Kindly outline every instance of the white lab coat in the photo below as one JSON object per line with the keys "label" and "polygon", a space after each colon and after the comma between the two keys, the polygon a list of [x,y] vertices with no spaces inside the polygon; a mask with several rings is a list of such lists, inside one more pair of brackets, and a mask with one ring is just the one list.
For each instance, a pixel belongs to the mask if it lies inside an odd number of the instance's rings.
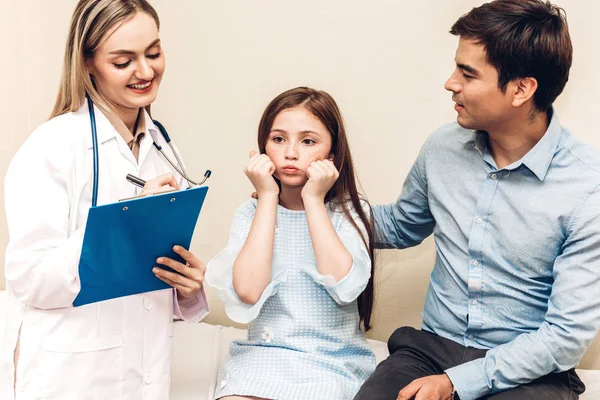
{"label": "white lab coat", "polygon": [[[115,299],[74,308],[72,304],[80,289],[78,265],[88,211],[91,206],[93,179],[92,143],[87,103],[77,111],[59,116],[43,124],[27,139],[10,164],[5,180],[6,207],[9,235],[5,266],[8,296],[8,316],[0,353],[0,399],[13,399],[13,353],[20,328],[20,356],[17,365],[16,399],[78,399],[167,399],[170,385],[170,369],[173,328],[173,314],[191,322],[197,322],[208,313],[208,305],[203,291],[194,299],[178,302],[176,291],[169,289]],[[125,180],[127,172],[147,180],[170,171],[185,186],[180,177],[152,145],[150,130],[159,131],[146,113],[147,133],[141,142],[138,163],[125,142],[99,109],[95,108],[99,149],[99,174],[98,205],[115,202],[121,199],[135,196],[140,190]],[[158,132],[159,143],[171,158],[176,160],[162,137]]]}

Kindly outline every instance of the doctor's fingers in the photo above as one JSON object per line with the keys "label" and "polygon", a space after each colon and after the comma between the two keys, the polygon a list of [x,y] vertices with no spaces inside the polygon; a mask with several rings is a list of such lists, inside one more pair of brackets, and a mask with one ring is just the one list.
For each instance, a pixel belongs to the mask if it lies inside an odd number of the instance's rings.
{"label": "doctor's fingers", "polygon": [[[157,263],[163,265],[172,269],[177,272],[175,275],[180,276],[184,276],[191,279],[195,280],[201,283],[204,278],[205,268],[197,267],[192,267],[189,263],[184,264],[170,258],[166,257],[162,257],[157,259]],[[158,275],[165,276],[172,273],[158,266],[152,271]],[[178,281],[174,278],[169,278],[176,281]]]}
{"label": "doctor's fingers", "polygon": [[178,272],[173,272],[157,267],[153,268],[153,273],[159,278],[163,278],[187,288],[194,290],[198,290],[202,287],[204,279],[204,272],[197,269],[194,269],[187,267],[180,263],[177,263],[180,265],[172,269]]}
{"label": "doctor's fingers", "polygon": [[139,196],[144,196],[157,194],[161,193],[168,192],[175,190],[173,187],[168,186],[165,186],[161,187],[143,189],[140,193]]}
{"label": "doctor's fingers", "polygon": [[160,188],[164,186],[169,186],[175,189],[179,189],[179,186],[172,173],[167,173],[147,181],[144,188]]}
{"label": "doctor's fingers", "polygon": [[187,286],[183,283],[177,282],[166,277],[156,275],[161,280],[179,291],[182,295],[186,297],[190,297],[194,295],[199,292],[203,285],[198,285],[193,282],[191,286]]}
{"label": "doctor's fingers", "polygon": [[139,195],[141,196],[151,194],[161,193],[167,191],[180,188],[172,173],[167,173],[147,181]]}
{"label": "doctor's fingers", "polygon": [[181,246],[176,245],[172,249],[185,260],[187,264],[187,267],[200,270],[204,273],[206,271],[206,267],[204,263],[199,259],[190,251]]}

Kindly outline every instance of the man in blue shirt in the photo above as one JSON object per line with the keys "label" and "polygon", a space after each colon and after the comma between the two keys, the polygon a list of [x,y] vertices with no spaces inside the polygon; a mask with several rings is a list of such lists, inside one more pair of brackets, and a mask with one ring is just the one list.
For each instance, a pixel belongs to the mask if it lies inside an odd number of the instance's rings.
{"label": "man in blue shirt", "polygon": [[563,10],[542,0],[496,0],[474,9],[456,21],[450,32],[459,37],[455,70],[444,86],[451,92],[459,122],[440,127],[425,143],[395,203],[374,208],[378,248],[405,248],[414,246],[433,233],[437,256],[424,306],[422,330],[405,327],[394,332],[389,341],[390,355],[364,384],[355,400],[428,399],[575,399],[586,389],[573,370],[598,332],[600,320],[600,154],[577,139],[561,125],[552,104],[567,83],[572,57],[572,47]]}

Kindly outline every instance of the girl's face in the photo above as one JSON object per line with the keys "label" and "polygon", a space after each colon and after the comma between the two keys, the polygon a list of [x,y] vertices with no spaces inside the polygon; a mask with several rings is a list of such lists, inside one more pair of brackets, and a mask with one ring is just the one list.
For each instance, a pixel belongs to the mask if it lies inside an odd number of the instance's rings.
{"label": "girl's face", "polygon": [[280,181],[283,188],[294,188],[303,187],[308,180],[306,171],[313,161],[326,159],[331,157],[332,136],[318,118],[301,106],[287,109],[279,113],[274,120],[265,148],[266,153],[275,165],[276,170],[274,174]]}
{"label": "girl's face", "polygon": [[157,25],[151,16],[143,12],[139,12],[131,18],[117,25],[107,32],[99,47],[87,62],[89,71],[93,76],[97,89],[110,103],[118,111],[135,111],[150,104],[156,99],[158,89],[165,67],[165,58],[161,48]]}

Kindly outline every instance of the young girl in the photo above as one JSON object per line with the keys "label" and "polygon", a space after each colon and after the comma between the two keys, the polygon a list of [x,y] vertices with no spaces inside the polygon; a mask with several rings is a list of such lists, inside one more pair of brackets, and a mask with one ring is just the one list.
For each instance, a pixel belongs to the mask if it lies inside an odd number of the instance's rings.
{"label": "young girl", "polygon": [[80,289],[78,267],[88,211],[92,203],[93,167],[91,126],[86,94],[93,100],[97,130],[99,162],[98,205],[116,202],[121,198],[137,196],[139,190],[124,179],[129,172],[148,181],[141,194],[160,192],[165,184],[175,188],[185,185],[180,176],[152,146],[152,135],[158,138],[170,158],[175,158],[145,110],[154,101],[165,67],[165,61],[159,38],[159,20],[155,11],[146,0],[80,0],[76,6],[69,31],[61,84],[51,119],[39,127],[26,141],[12,160],[5,181],[6,210],[9,236],[5,267],[8,297],[8,316],[0,360],[0,399],[166,399],[169,395],[171,350],[173,331],[173,314],[196,323],[209,311],[202,287],[204,266],[193,254],[178,246],[173,249],[188,263],[181,263],[167,257],[158,257],[156,266],[166,265],[179,271],[180,275],[155,267],[155,275],[175,288],[119,298],[78,307],[71,306]]}
{"label": "young girl", "polygon": [[259,154],[251,153],[245,172],[257,192],[258,200],[250,199],[240,207],[234,217],[229,245],[210,262],[207,268],[207,282],[218,289],[229,317],[238,322],[249,322],[248,340],[231,343],[229,358],[220,370],[215,399],[278,399],[285,400],[328,399],[337,400],[352,399],[363,382],[375,369],[375,360],[360,324],[369,330],[373,296],[372,230],[368,202],[360,200],[356,186],[352,160],[341,115],[334,100],[326,92],[300,87],[282,93],[269,104],[262,117],[258,131]]}

